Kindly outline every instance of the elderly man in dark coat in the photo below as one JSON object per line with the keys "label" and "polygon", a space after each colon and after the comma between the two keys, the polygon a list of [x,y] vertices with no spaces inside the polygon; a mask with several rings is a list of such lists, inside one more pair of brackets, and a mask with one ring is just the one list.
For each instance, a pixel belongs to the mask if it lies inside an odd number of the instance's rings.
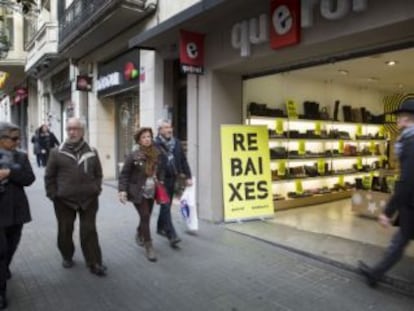
{"label": "elderly man in dark coat", "polygon": [[396,144],[395,149],[399,159],[400,165],[400,175],[399,180],[396,184],[394,193],[387,205],[383,213],[379,217],[379,222],[386,227],[390,226],[392,217],[398,213],[396,222],[400,227],[393,237],[383,258],[371,268],[362,261],[359,264],[359,270],[365,277],[369,286],[375,287],[382,276],[398,262],[402,257],[405,249],[411,240],[414,239],[414,99],[408,99],[402,103],[401,108],[394,112],[397,114],[397,125],[402,131],[400,136]]}
{"label": "elderly man in dark coat", "polygon": [[6,295],[7,279],[11,278],[11,273],[9,268],[14,254],[17,249],[21,237],[23,225],[31,220],[28,200],[24,191],[24,187],[32,184],[35,179],[30,163],[26,154],[17,150],[20,140],[20,129],[16,125],[6,122],[0,122],[0,309],[5,309],[7,305]]}
{"label": "elderly man in dark coat", "polygon": [[75,249],[73,239],[74,222],[78,213],[80,218],[80,237],[83,254],[91,273],[101,276],[106,275],[106,268],[102,263],[102,257],[96,227],[96,216],[98,209],[98,198],[101,192],[102,176],[102,167],[96,150],[92,148],[84,140],[84,125],[78,118],[72,118],[67,121],[67,140],[59,147],[51,151],[45,174],[45,184],[47,196],[53,201],[58,224],[58,247],[63,258],[62,264],[64,268],[70,268],[74,265],[73,258]]}

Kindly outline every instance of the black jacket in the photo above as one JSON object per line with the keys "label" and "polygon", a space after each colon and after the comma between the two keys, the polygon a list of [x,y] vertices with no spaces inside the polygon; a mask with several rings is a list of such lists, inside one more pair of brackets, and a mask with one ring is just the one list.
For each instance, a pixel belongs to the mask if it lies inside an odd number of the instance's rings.
{"label": "black jacket", "polygon": [[176,143],[172,153],[173,153],[174,160],[173,165],[169,164],[168,155],[169,151],[158,135],[155,139],[155,145],[159,148],[161,155],[161,160],[165,169],[165,178],[166,180],[170,179],[174,180],[177,176],[181,174],[185,175],[188,180],[192,177],[190,168],[185,154],[181,142],[177,139],[175,139]]}
{"label": "black jacket", "polygon": [[[43,150],[41,149],[48,151],[53,148],[59,146],[59,142],[56,137],[52,132],[42,133],[39,132],[37,135],[37,142],[39,145],[40,150]],[[33,143],[33,138],[32,141]]]}
{"label": "black jacket", "polygon": [[28,200],[23,187],[31,185],[34,182],[35,178],[33,171],[27,156],[24,152],[16,151],[14,153],[14,164],[10,169],[10,174],[8,178],[8,182],[4,185],[4,190],[0,194],[0,228],[2,228],[17,224],[23,224],[31,221],[31,218]]}
{"label": "black jacket", "polygon": [[384,213],[391,218],[398,212],[397,222],[399,225],[404,236],[414,239],[414,136],[403,138],[402,142],[402,151],[399,156],[400,168],[400,176],[399,181],[396,182],[394,193],[386,206]]}

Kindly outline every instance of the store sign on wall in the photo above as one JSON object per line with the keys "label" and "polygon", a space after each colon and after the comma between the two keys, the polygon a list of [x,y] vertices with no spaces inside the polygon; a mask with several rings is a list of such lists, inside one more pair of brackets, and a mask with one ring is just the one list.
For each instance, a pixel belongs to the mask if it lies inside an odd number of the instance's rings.
{"label": "store sign on wall", "polygon": [[230,221],[246,219],[252,219],[272,216],[274,212],[273,203],[272,187],[270,169],[270,157],[269,153],[267,127],[265,126],[252,126],[222,125],[221,130],[222,166],[224,209],[224,217],[225,221]]}
{"label": "store sign on wall", "polygon": [[204,70],[204,34],[197,33],[181,30],[180,33],[180,64],[182,73],[199,74],[203,74]]}
{"label": "store sign on wall", "polygon": [[270,3],[270,14],[263,14],[257,17],[242,21],[232,26],[231,34],[231,43],[233,48],[240,50],[241,57],[247,57],[251,55],[251,46],[269,42],[271,48],[276,49],[290,45],[297,44],[300,40],[300,28],[311,28],[314,24],[314,17],[318,8],[322,18],[329,20],[341,20],[352,12],[360,13],[367,10],[369,0],[273,0]]}

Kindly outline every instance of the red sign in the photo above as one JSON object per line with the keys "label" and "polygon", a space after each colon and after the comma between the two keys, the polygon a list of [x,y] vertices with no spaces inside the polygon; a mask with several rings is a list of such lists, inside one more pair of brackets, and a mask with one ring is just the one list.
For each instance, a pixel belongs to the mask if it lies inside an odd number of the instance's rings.
{"label": "red sign", "polygon": [[28,91],[26,87],[20,87],[15,89],[15,95],[13,101],[14,104],[18,104],[24,100],[28,97]]}
{"label": "red sign", "polygon": [[272,49],[276,49],[287,46],[297,44],[300,40],[300,0],[272,0],[270,6],[271,11],[270,34],[270,45]]}
{"label": "red sign", "polygon": [[204,34],[197,33],[180,30],[180,60],[181,68],[184,73],[202,74],[204,70]]}

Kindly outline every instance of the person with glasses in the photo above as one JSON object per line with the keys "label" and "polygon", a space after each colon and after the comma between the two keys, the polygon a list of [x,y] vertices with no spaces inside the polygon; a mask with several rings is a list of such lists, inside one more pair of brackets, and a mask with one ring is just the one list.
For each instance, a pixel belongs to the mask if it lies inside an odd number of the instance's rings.
{"label": "person with glasses", "polygon": [[91,273],[100,276],[105,276],[107,268],[102,262],[102,256],[96,226],[96,217],[98,209],[98,198],[102,189],[102,167],[97,151],[88,144],[84,139],[85,125],[77,118],[70,118],[67,122],[67,138],[61,146],[51,150],[45,173],[45,185],[47,197],[53,201],[58,225],[58,247],[63,259],[62,264],[63,268],[72,268],[74,264],[73,257],[75,249],[73,239],[74,222],[78,213],[80,220],[80,236],[81,248],[87,265]]}
{"label": "person with glasses", "polygon": [[20,128],[12,123],[4,122],[0,122],[0,309],[5,309],[7,305],[6,291],[7,287],[7,280],[11,278],[10,264],[19,244],[24,224],[31,221],[31,217],[29,203],[24,188],[31,185],[36,180],[30,163],[26,154],[17,150],[20,143]]}

